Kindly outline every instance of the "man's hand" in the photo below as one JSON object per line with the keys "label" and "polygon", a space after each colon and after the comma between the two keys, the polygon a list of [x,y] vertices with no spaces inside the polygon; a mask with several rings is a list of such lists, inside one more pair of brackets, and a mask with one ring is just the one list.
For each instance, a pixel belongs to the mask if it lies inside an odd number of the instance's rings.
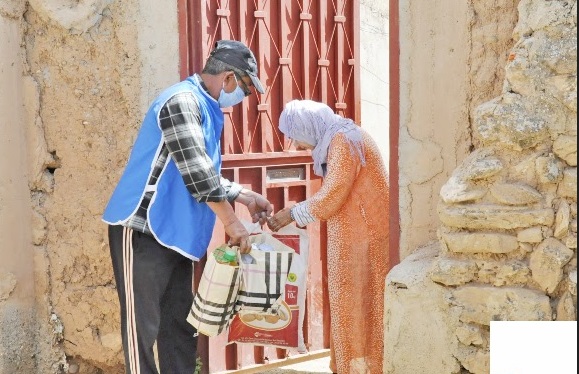
{"label": "man's hand", "polygon": [[217,202],[207,202],[207,204],[210,208],[217,216],[223,224],[226,234],[230,237],[229,241],[231,245],[236,245],[240,247],[240,253],[247,253],[251,250],[248,238],[249,234],[245,227],[236,216],[231,205],[227,200]]}
{"label": "man's hand", "polygon": [[251,249],[248,238],[249,234],[245,227],[239,220],[236,220],[224,226],[226,234],[229,236],[229,244],[233,246],[239,246],[240,252],[241,254],[249,253]]}
{"label": "man's hand", "polygon": [[291,217],[290,208],[284,208],[276,213],[275,215],[267,220],[268,226],[271,230],[275,232],[291,223],[293,220]]}
{"label": "man's hand", "polygon": [[273,211],[273,208],[270,202],[264,197],[262,195],[247,189],[243,189],[240,194],[236,200],[246,206],[251,216],[254,223],[259,221],[262,226],[267,222],[267,218],[270,216]]}

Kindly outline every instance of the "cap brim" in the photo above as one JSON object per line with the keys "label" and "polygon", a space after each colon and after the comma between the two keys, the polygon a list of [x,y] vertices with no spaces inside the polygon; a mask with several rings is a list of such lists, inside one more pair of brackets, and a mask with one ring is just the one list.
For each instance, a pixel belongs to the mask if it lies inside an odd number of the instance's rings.
{"label": "cap brim", "polygon": [[248,75],[252,81],[253,85],[259,93],[264,94],[265,92],[265,91],[262,84],[256,75],[248,73]]}

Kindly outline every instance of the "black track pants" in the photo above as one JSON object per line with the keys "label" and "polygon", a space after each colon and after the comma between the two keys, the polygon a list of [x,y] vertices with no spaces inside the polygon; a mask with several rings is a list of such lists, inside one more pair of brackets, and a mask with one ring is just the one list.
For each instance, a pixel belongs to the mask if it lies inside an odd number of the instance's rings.
{"label": "black track pants", "polygon": [[192,276],[193,268],[192,261],[172,250],[161,245],[151,236],[118,225],[110,225],[109,230],[109,238],[110,250],[121,310],[121,320],[122,338],[127,374],[157,374],[153,346],[157,343],[160,374],[193,374],[195,370],[197,341],[196,330],[186,320],[193,301],[192,286]]}

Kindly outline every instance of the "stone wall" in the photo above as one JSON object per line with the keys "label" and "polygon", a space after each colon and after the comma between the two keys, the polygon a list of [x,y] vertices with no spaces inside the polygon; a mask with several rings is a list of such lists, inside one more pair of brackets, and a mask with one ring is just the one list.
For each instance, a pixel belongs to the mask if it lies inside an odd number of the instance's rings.
{"label": "stone wall", "polygon": [[[489,321],[503,320],[544,321],[577,319],[577,160],[577,77],[577,1],[522,0],[518,6],[519,20],[513,34],[516,44],[511,50],[506,63],[503,89],[499,96],[476,107],[473,114],[473,152],[463,160],[440,190],[438,214],[442,223],[438,231],[439,249],[429,253],[419,249],[427,263],[418,283],[426,289],[422,305],[430,302],[436,305],[430,318],[444,321],[444,327],[434,326],[431,332],[453,346],[451,362],[445,369],[450,373],[489,373]],[[419,331],[410,338],[398,338],[395,334],[414,322],[391,323],[402,309],[388,306],[412,303],[411,294],[417,286],[403,280],[402,275],[417,267],[410,261],[406,261],[390,274],[387,281],[387,321],[386,346],[402,346],[401,341],[417,343],[415,352],[421,350],[424,331]],[[388,363],[386,372],[400,374],[422,372],[409,369],[403,360]]]}
{"label": "stone wall", "polygon": [[504,67],[496,61],[506,61],[509,50],[513,47],[512,31],[517,19],[516,5],[519,0],[442,0],[422,1],[400,0],[400,137],[399,141],[400,237],[400,258],[403,259],[418,247],[437,240],[436,232],[440,222],[437,212],[438,192],[452,172],[471,150],[473,145],[472,123],[472,109],[495,96],[499,95],[504,77]]}

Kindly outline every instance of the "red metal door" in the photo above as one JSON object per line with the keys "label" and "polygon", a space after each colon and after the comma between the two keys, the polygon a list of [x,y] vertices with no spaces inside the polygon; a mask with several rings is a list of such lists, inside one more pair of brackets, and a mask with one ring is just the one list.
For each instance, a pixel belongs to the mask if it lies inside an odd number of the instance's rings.
{"label": "red metal door", "polygon": [[[266,89],[265,95],[255,92],[241,104],[224,110],[226,120],[222,139],[223,175],[265,196],[273,203],[275,211],[308,198],[320,188],[321,180],[314,176],[311,166],[312,159],[308,152],[296,151],[277,129],[278,119],[284,104],[293,99],[309,99],[325,102],[338,113],[360,122],[359,61],[359,0],[220,0],[179,0],[181,78],[201,71],[205,60],[218,39],[232,39],[242,41],[252,49],[258,60],[260,78]],[[324,223],[316,223],[307,228],[310,238],[309,274],[306,313],[304,324],[306,344],[310,351],[329,347],[329,305],[327,299],[327,286],[325,250],[326,242]],[[199,350],[205,373],[237,369],[286,356],[285,350],[232,344],[227,345],[227,336],[222,336],[211,339],[200,337]],[[224,228],[218,223],[210,247],[215,247],[225,240]],[[239,216],[249,220],[245,208],[235,206]],[[200,275],[201,262],[195,274]]]}

